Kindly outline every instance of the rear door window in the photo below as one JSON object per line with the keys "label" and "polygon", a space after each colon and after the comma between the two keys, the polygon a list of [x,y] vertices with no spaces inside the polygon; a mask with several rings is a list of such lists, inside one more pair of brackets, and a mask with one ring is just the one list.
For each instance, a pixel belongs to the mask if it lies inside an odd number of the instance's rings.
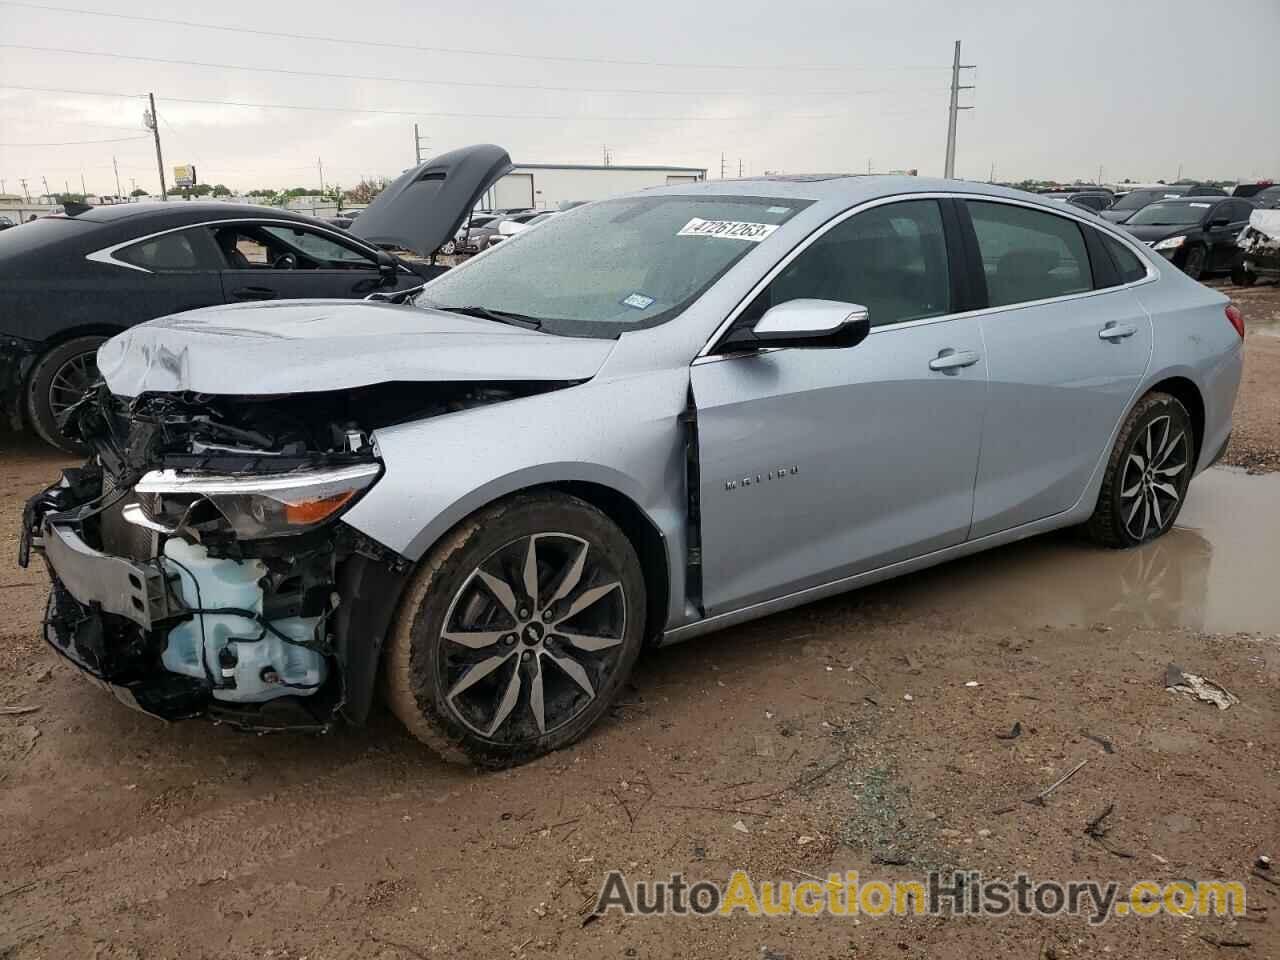
{"label": "rear door window", "polygon": [[1014,205],[982,201],[965,201],[973,224],[986,281],[989,305],[994,307],[1053,298],[1087,291],[1093,289],[1093,279],[1081,227],[1074,221],[1048,213]]}

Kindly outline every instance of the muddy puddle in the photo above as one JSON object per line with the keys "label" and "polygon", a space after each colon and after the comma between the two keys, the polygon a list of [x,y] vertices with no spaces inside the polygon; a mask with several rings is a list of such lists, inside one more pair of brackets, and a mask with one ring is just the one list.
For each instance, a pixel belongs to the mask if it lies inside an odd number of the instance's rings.
{"label": "muddy puddle", "polygon": [[1118,551],[1095,548],[1072,531],[1064,531],[997,549],[865,590],[866,599],[893,605],[906,613],[930,611],[944,616],[957,626],[976,629],[1089,626],[1094,624],[1184,627],[1212,633],[1251,632],[1280,633],[1280,583],[1276,582],[1275,563],[1280,547],[1280,474],[1254,476],[1219,466],[1196,477],[1176,527],[1160,540],[1135,550]]}

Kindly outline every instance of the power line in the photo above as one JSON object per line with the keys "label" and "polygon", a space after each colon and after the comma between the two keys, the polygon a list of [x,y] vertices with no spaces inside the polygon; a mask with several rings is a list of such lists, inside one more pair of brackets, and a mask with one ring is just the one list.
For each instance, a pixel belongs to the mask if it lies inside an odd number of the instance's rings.
{"label": "power line", "polygon": [[[729,117],[714,117],[695,115],[650,115],[646,116],[593,114],[515,114],[429,111],[414,109],[358,108],[312,105],[254,102],[222,99],[161,96],[165,102],[263,109],[294,110],[312,112],[327,112],[453,119],[548,120],[625,120],[633,122],[642,121],[736,121],[748,118],[740,115]],[[127,98],[145,98],[145,95],[118,92],[96,91],[85,91],[0,84],[0,89],[16,89],[31,92],[46,92]],[[838,118],[839,114],[790,114],[793,119],[817,120]]]}
{"label": "power line", "polygon": [[15,147],[53,147],[94,144],[115,143],[149,139],[145,136],[134,136],[130,137],[105,139],[36,143],[0,143],[0,147],[10,148]]}
{"label": "power line", "polygon": [[35,52],[106,58],[136,62],[318,78],[400,83],[429,86],[459,87],[481,89],[516,89],[540,92],[674,96],[682,97],[697,96],[821,96],[838,97],[910,92],[891,88],[863,90],[742,90],[728,89],[710,90],[635,88],[604,88],[430,79],[299,70],[131,55],[108,52],[46,47],[12,43],[0,43],[0,47]]}
{"label": "power line", "polygon": [[525,53],[410,44],[268,30],[238,26],[228,26],[176,19],[124,14],[104,11],[29,3],[18,0],[0,0],[0,5],[50,12],[99,17],[154,24],[221,31],[281,39],[330,42],[351,46],[406,50],[418,52],[540,61],[608,65],[727,70],[844,71],[848,70],[867,71],[933,71],[944,69],[932,66],[898,66],[876,67],[842,64],[734,64],[695,62],[675,62]]}

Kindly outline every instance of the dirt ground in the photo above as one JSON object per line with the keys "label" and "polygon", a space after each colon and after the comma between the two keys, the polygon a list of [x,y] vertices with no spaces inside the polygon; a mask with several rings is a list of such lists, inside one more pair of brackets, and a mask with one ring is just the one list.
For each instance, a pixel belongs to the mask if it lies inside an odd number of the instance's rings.
{"label": "dirt ground", "polygon": [[[0,958],[251,958],[403,960],[443,957],[831,958],[1280,957],[1280,871],[1250,876],[1259,854],[1280,858],[1280,597],[1275,589],[1280,525],[1280,478],[1218,467],[1196,480],[1177,530],[1137,552],[1099,552],[1066,533],[1034,539],[646,656],[613,716],[579,745],[510,772],[482,774],[439,763],[381,712],[366,729],[340,729],[326,737],[250,736],[198,721],[166,726],[123,707],[57,660],[38,639],[45,575],[13,564],[20,504],[66,461],[32,444],[0,436],[0,931]],[[590,913],[606,871],[621,868],[631,880],[684,876],[723,883],[737,867],[760,879],[793,881],[854,868],[866,879],[914,879],[933,866],[959,866],[988,876],[1110,880],[1241,879],[1251,910],[1243,920],[1038,918],[628,918]],[[1280,341],[1258,317],[1267,311],[1280,334],[1280,288],[1257,288],[1239,296],[1253,327],[1230,461],[1258,472],[1280,469]],[[1214,679],[1241,700],[1227,711],[1165,690],[1168,663]],[[1086,824],[1114,803],[1103,840],[1085,835]],[[1089,761],[1039,805],[1025,802],[1084,761]]]}

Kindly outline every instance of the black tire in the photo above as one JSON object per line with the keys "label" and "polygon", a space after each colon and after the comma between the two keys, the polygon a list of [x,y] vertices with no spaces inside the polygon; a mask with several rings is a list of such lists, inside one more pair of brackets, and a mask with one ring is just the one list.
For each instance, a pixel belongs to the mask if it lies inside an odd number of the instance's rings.
{"label": "black tire", "polygon": [[83,336],[61,343],[43,355],[33,368],[28,382],[27,397],[27,419],[35,431],[46,443],[70,453],[83,454],[87,448],[62,437],[58,419],[58,411],[78,399],[75,393],[79,386],[86,388],[97,378],[96,350],[108,338],[101,336]]}
{"label": "black tire", "polygon": [[1127,548],[1155,539],[1173,527],[1182,506],[1195,464],[1196,439],[1190,417],[1182,403],[1173,396],[1160,392],[1152,392],[1143,397],[1135,406],[1123,424],[1109,458],[1095,510],[1084,529],[1097,544],[1112,548]]}
{"label": "black tire", "polygon": [[[411,580],[390,633],[384,664],[385,689],[390,707],[411,733],[447,760],[497,768],[513,766],[577,741],[605,714],[631,670],[644,642],[645,578],[632,543],[606,515],[581,499],[558,493],[520,494],[480,511],[458,525],[430,551]],[[525,574],[531,542],[538,572],[535,602],[529,605]],[[583,564],[573,577],[579,544],[586,542]],[[488,586],[496,579],[511,593],[504,594]],[[541,616],[539,602],[551,611]],[[473,635],[465,644],[455,638]]]}
{"label": "black tire", "polygon": [[451,256],[457,251],[457,245],[456,241],[451,239],[447,241],[440,249],[438,252],[442,255],[447,256]]}
{"label": "black tire", "polygon": [[1238,286],[1252,286],[1257,280],[1257,274],[1247,269],[1244,264],[1242,257],[1237,257],[1232,267],[1231,278],[1233,285]]}
{"label": "black tire", "polygon": [[1189,248],[1185,255],[1182,270],[1190,277],[1195,280],[1200,280],[1206,272],[1208,260],[1206,248],[1202,245],[1197,244]]}

